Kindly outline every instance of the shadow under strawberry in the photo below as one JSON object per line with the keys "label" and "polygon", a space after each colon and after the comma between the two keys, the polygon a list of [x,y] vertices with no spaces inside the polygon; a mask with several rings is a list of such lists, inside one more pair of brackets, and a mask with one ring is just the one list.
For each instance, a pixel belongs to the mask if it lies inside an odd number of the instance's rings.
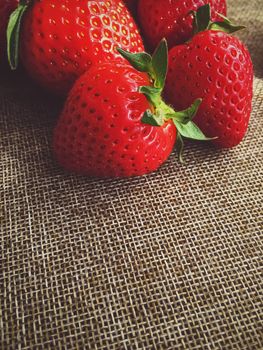
{"label": "shadow under strawberry", "polygon": [[[46,90],[41,88],[33,81],[29,78],[23,68],[20,68],[13,72],[4,65],[3,64],[0,68],[0,91],[2,98],[8,100],[10,105],[16,106],[16,110],[21,109],[33,110],[36,113],[29,113],[26,117],[35,122],[41,121],[43,122],[56,119],[59,112],[63,108],[64,99],[58,96],[55,96]],[[21,120],[24,116],[21,114],[17,113],[17,117]]]}

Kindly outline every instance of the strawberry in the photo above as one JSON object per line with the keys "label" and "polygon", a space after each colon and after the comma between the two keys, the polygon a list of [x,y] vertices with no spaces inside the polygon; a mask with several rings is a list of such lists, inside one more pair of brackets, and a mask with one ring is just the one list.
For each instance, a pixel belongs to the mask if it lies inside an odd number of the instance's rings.
{"label": "strawberry", "polygon": [[8,23],[9,18],[11,14],[15,9],[17,6],[18,0],[0,0],[0,20],[1,18],[0,25],[0,54],[1,58],[6,50],[6,31]]}
{"label": "strawberry", "polygon": [[241,142],[247,130],[251,111],[252,100],[253,68],[249,52],[239,39],[228,34],[244,27],[233,26],[224,16],[223,21],[214,23],[210,21],[210,7],[207,5],[200,8],[195,15],[196,28],[202,28],[188,43],[172,48],[169,53],[169,68],[165,93],[168,102],[176,108],[183,108],[196,97],[201,97],[203,101],[195,118],[195,122],[204,133],[211,137],[218,137],[212,142],[217,146],[227,148],[235,146]]}
{"label": "strawberry", "polygon": [[48,0],[34,0],[30,2],[20,0],[20,9],[13,14],[14,18],[9,27],[10,44],[9,56],[13,69],[17,65],[19,30],[19,23],[22,22],[20,33],[20,58],[29,75],[41,85],[49,90],[63,95],[67,93],[76,79],[91,67],[94,63],[112,60],[121,59],[116,50],[117,45],[133,52],[143,51],[144,47],[136,25],[125,5],[120,0],[96,1],[65,0],[60,1]]}
{"label": "strawberry", "polygon": [[[54,132],[53,148],[56,159],[68,171],[96,177],[125,177],[142,175],[155,170],[167,159],[173,148],[177,135],[180,151],[182,147],[182,136],[200,139],[206,139],[192,121],[201,100],[195,101],[193,105],[184,111],[176,112],[161,100],[168,63],[168,51],[166,42],[162,41],[152,57],[145,53],[132,54],[119,48],[119,52],[132,64],[125,64],[113,61],[95,65],[76,81],[69,95],[64,108]],[[178,126],[183,130],[182,134],[175,128]]]}
{"label": "strawberry", "polygon": [[226,15],[226,0],[190,0],[186,1],[178,0],[169,0],[171,1],[163,0],[139,0],[138,9],[138,16],[143,35],[150,49],[155,47],[160,40],[165,37],[168,42],[170,48],[177,44],[180,44],[188,40],[191,36],[193,28],[192,23],[192,16],[188,12],[195,10],[202,5],[209,3],[211,5],[212,13],[212,19],[216,20],[220,19],[216,12]]}

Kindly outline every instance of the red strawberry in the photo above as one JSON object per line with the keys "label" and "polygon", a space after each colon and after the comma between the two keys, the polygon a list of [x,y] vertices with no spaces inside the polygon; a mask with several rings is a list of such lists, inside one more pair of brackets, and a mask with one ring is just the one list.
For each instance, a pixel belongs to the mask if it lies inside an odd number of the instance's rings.
{"label": "red strawberry", "polygon": [[0,48],[0,57],[4,56],[3,55],[3,52],[6,52],[6,31],[8,23],[9,18],[11,14],[15,9],[17,6],[18,0],[0,0]]}
{"label": "red strawberry", "polygon": [[[125,5],[119,0],[100,1],[64,0],[60,1],[48,0],[34,0],[25,11],[22,22],[20,56],[24,66],[28,72],[39,84],[52,91],[64,94],[71,88],[75,80],[95,63],[120,58],[115,48],[120,46],[132,52],[138,52],[143,51],[143,44],[136,25]],[[11,62],[15,67],[16,63],[14,57],[17,53],[11,55]]]}
{"label": "red strawberry", "polygon": [[[232,27],[226,17],[223,22],[209,23],[209,6],[204,6],[197,11],[197,24],[201,24],[200,18],[207,18],[206,24],[201,28],[210,28],[195,35],[190,42],[173,48],[169,53],[169,69],[167,78],[166,93],[167,101],[179,109],[184,108],[191,101],[197,97],[201,97],[203,101],[195,118],[195,122],[205,134],[211,137],[218,137],[212,142],[221,147],[232,147],[238,144],[243,138],[247,129],[251,112],[252,98],[253,68],[249,52],[239,39],[226,33],[230,33],[242,27]],[[225,32],[220,31],[220,26]]]}
{"label": "red strawberry", "polygon": [[[90,70],[78,79],[70,93],[54,133],[54,153],[59,163],[67,170],[86,175],[100,177],[124,177],[140,175],[156,170],[169,156],[173,148],[176,137],[176,129],[174,124],[184,124],[194,116],[199,100],[186,111],[176,113],[162,101],[161,97],[166,73],[168,52],[166,42],[162,41],[153,58],[145,53],[141,54],[130,54],[124,51],[120,51],[140,72],[128,64],[120,64],[115,62],[93,65]],[[198,132],[190,130],[195,138],[204,139],[203,135]],[[189,121],[188,125],[192,130],[193,123]],[[182,136],[177,132],[179,142]],[[141,71],[148,72],[152,80],[145,73]],[[155,69],[160,68],[160,73]],[[154,80],[154,86],[150,82]]]}
{"label": "red strawberry", "polygon": [[220,19],[216,12],[226,15],[226,0],[190,0],[186,1],[180,0],[139,0],[138,11],[138,16],[144,37],[150,48],[154,48],[161,39],[165,37],[167,39],[169,47],[182,43],[189,39],[191,36],[193,28],[192,23],[192,16],[188,13],[207,3],[211,4],[212,14],[212,19],[216,20]]}

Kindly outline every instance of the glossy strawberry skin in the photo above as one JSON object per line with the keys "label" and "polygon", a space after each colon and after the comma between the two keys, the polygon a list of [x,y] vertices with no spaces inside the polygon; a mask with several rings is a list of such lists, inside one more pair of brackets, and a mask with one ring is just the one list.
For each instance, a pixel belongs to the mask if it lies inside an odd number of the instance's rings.
{"label": "glossy strawberry skin", "polygon": [[209,31],[207,30],[196,35],[189,43],[175,47],[169,51],[169,68],[165,93],[166,99],[170,103],[176,108],[181,109],[187,107],[192,101],[198,97],[203,99],[202,103],[196,116],[194,121],[207,136],[214,137],[219,137],[212,142],[219,147],[228,148],[235,146],[240,143],[244,136],[248,126],[252,105],[253,83],[253,68],[249,52],[238,38],[219,31]]}
{"label": "glossy strawberry skin", "polygon": [[4,52],[6,52],[6,32],[9,18],[12,12],[14,11],[18,4],[18,0],[0,0],[0,55],[1,59],[4,56]]}
{"label": "glossy strawberry skin", "polygon": [[126,177],[142,175],[155,170],[167,159],[171,152],[175,142],[176,134],[175,125],[171,122],[167,122],[163,127],[156,127],[141,123],[142,114],[151,106],[144,95],[138,92],[139,86],[149,85],[149,77],[144,73],[140,73],[128,65],[104,63],[93,67],[86,73],[78,79],[70,93],[55,130],[53,146],[55,156],[60,164],[68,171],[94,177]]}
{"label": "glossy strawberry skin", "polygon": [[170,48],[177,44],[181,44],[188,40],[191,37],[193,29],[193,17],[188,12],[197,10],[201,6],[208,3],[211,5],[211,20],[219,20],[220,18],[216,13],[221,13],[222,15],[226,15],[226,0],[190,0],[186,1],[178,0],[139,0],[138,9],[138,16],[143,35],[150,49],[154,49],[162,38],[166,38]]}
{"label": "glossy strawberry skin", "polygon": [[20,56],[24,66],[33,79],[47,89],[58,94],[65,95],[78,77],[91,67],[94,63],[120,58],[115,49],[117,46],[133,52],[139,52],[144,50],[141,38],[136,25],[129,12],[122,2],[117,0],[101,1],[91,1],[73,0],[69,1],[35,0],[25,15],[21,31],[21,45]]}

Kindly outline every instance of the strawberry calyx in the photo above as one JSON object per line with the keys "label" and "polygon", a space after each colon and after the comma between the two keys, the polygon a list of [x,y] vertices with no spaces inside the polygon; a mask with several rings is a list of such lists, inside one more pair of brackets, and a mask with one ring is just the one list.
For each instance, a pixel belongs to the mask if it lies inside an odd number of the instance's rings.
{"label": "strawberry calyx", "polygon": [[207,30],[222,31],[226,33],[230,34],[243,29],[245,28],[245,26],[233,24],[228,18],[223,15],[219,13],[217,13],[220,18],[222,18],[222,21],[211,21],[211,7],[209,3],[198,8],[197,11],[193,11],[189,12],[194,16],[194,34]]}
{"label": "strawberry calyx", "polygon": [[20,0],[17,8],[14,10],[9,19],[9,21],[6,34],[7,38],[7,51],[8,61],[10,66],[12,70],[16,69],[18,65],[19,55],[19,47],[20,31],[22,19],[31,1],[27,0]]}
{"label": "strawberry calyx", "polygon": [[178,152],[179,160],[183,163],[183,153],[184,143],[183,139],[185,138],[203,141],[211,140],[211,138],[206,137],[203,133],[193,121],[194,118],[202,101],[201,99],[196,99],[190,107],[181,111],[177,111],[167,104],[165,102],[162,98],[162,93],[164,89],[168,66],[168,47],[166,39],[163,39],[154,52],[152,56],[147,53],[131,53],[117,47],[117,50],[134,68],[141,72],[147,73],[151,82],[151,86],[143,86],[139,87],[138,91],[145,95],[152,108],[145,111],[141,120],[142,122],[156,127],[160,127],[170,120],[174,123],[177,131],[177,137],[176,148]]}
{"label": "strawberry calyx", "polygon": [[164,38],[159,44],[152,56],[145,52],[134,54],[117,47],[117,51],[137,70],[141,72],[147,72],[153,84],[154,88],[158,89],[163,90],[166,78],[168,67],[168,53],[167,42]]}

